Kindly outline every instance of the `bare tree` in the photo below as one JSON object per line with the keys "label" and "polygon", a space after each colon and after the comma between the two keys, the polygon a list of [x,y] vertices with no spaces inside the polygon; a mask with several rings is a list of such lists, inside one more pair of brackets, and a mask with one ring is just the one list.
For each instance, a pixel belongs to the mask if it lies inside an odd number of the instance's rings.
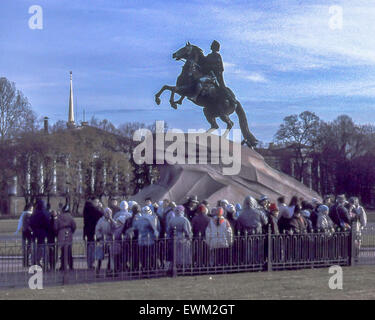
{"label": "bare tree", "polygon": [[279,143],[281,143],[293,150],[296,161],[296,171],[298,180],[302,180],[304,169],[308,158],[313,150],[318,135],[320,124],[320,120],[318,116],[313,113],[308,111],[304,111],[298,115],[291,115],[284,118],[284,122],[280,126],[275,136],[275,140]]}
{"label": "bare tree", "polygon": [[7,139],[11,138],[22,128],[25,123],[30,122],[35,122],[35,120],[33,112],[30,108],[27,98],[20,91],[16,89],[14,82],[10,82],[7,78],[3,77],[0,80],[0,141],[2,142]]}

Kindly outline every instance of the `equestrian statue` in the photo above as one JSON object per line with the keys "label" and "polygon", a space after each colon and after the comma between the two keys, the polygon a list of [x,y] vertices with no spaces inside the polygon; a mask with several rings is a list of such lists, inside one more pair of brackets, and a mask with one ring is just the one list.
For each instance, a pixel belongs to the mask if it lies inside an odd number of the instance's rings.
{"label": "equestrian statue", "polygon": [[[224,69],[222,59],[219,53],[220,45],[215,39],[211,46],[212,52],[206,56],[203,53],[202,49],[188,42],[185,46],[174,53],[172,57],[177,61],[184,61],[181,74],[177,77],[176,86],[171,86],[165,85],[161,89],[155,96],[156,104],[160,105],[161,101],[160,96],[166,90],[171,90],[170,103],[172,108],[177,109],[177,105],[181,105],[185,97],[197,105],[203,107],[204,114],[211,127],[207,132],[209,133],[219,128],[216,119],[218,117],[228,125],[223,137],[226,137],[233,126],[233,123],[228,116],[235,111],[238,116],[242,134],[244,138],[242,143],[254,149],[258,142],[249,129],[246,115],[242,106],[235,96],[231,89],[225,86],[223,75]],[[178,101],[173,100],[176,93],[181,96]]]}

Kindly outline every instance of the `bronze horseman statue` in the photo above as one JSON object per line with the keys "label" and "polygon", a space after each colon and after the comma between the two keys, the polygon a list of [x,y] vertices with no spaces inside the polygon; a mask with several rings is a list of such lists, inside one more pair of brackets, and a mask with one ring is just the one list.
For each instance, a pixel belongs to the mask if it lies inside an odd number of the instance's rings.
{"label": "bronze horseman statue", "polygon": [[[176,86],[171,86],[165,85],[155,96],[155,100],[158,105],[161,103],[160,96],[165,90],[171,90],[170,103],[175,110],[178,104],[182,104],[183,99],[186,97],[197,105],[203,107],[204,114],[211,127],[208,131],[209,132],[219,128],[216,119],[218,117],[227,124],[227,129],[224,136],[228,134],[234,123],[230,120],[229,115],[235,111],[238,115],[240,126],[244,139],[241,143],[247,145],[251,148],[255,147],[257,143],[256,139],[249,130],[246,115],[240,103],[236,98],[234,94],[224,83],[223,74],[224,69],[222,59],[219,53],[220,45],[215,39],[211,45],[212,52],[206,56],[204,56],[202,49],[189,43],[173,54],[173,58],[178,61],[180,60],[185,61],[182,71],[177,79]],[[174,100],[175,92],[182,97],[177,101]]]}

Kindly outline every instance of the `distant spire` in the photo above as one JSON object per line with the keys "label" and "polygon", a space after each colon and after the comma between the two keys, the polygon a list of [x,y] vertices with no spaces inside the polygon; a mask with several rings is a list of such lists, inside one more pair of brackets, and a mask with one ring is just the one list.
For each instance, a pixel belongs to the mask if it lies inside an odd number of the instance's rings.
{"label": "distant spire", "polygon": [[75,100],[76,100],[75,103],[75,119],[77,119],[77,123],[79,123],[78,116],[78,99],[76,95]]}
{"label": "distant spire", "polygon": [[74,113],[74,104],[73,93],[72,76],[72,71],[70,71],[70,88],[69,105],[69,110],[68,121],[67,126],[69,127],[73,127],[75,126]]}

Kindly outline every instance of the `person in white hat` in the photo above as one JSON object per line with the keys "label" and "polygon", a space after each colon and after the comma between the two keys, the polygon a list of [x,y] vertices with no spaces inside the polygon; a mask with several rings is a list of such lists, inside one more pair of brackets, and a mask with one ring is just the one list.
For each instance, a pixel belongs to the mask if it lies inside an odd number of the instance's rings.
{"label": "person in white hat", "polygon": [[156,265],[156,249],[155,244],[159,236],[158,224],[158,219],[153,213],[149,206],[143,206],[140,217],[134,220],[133,227],[138,233],[139,258],[142,266],[145,270],[154,269]]}
{"label": "person in white hat", "polygon": [[137,203],[136,201],[130,200],[128,203],[128,210],[131,211],[134,205],[138,204]]}
{"label": "person in white hat", "polygon": [[317,227],[318,230],[322,231],[327,234],[331,236],[334,231],[334,224],[328,214],[329,214],[329,210],[328,206],[324,205],[320,205],[318,208],[318,212]]}

